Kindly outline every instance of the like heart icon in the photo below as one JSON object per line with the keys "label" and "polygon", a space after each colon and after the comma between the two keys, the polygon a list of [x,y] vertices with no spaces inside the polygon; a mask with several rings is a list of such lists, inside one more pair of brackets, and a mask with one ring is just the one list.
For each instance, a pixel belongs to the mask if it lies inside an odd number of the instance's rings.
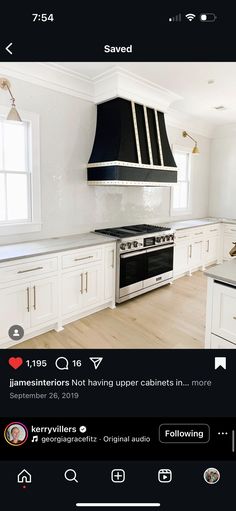
{"label": "like heart icon", "polygon": [[18,369],[23,363],[23,359],[20,357],[12,357],[10,358],[9,358],[8,362],[11,367],[15,369]]}

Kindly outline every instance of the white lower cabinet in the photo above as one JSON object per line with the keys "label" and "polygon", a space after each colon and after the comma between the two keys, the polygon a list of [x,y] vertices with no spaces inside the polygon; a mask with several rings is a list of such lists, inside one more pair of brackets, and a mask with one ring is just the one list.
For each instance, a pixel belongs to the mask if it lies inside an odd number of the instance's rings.
{"label": "white lower cabinet", "polygon": [[81,311],[88,310],[96,307],[101,305],[104,301],[104,264],[98,264],[91,267],[85,267],[83,274],[83,286],[81,306]]}
{"label": "white lower cabinet", "polygon": [[182,275],[188,271],[189,265],[189,242],[185,239],[181,240],[183,241],[178,240],[176,243],[174,250],[174,276],[178,276]]}
{"label": "white lower cabinet", "polygon": [[215,281],[212,277],[208,277],[206,319],[206,324],[205,347],[208,348],[236,349],[236,287],[228,283]]}
{"label": "white lower cabinet", "polygon": [[65,317],[76,315],[92,308],[96,308],[104,302],[104,287],[103,283],[104,279],[104,269],[103,264],[92,264],[89,266],[83,267],[78,270],[67,272],[62,275],[62,316],[67,316]]}
{"label": "white lower cabinet", "polygon": [[201,269],[210,264],[217,263],[220,259],[220,225],[218,224],[208,226],[204,226],[199,231],[199,228],[185,229],[176,232],[176,236],[174,254],[174,276],[177,277]]}
{"label": "white lower cabinet", "polygon": [[42,279],[35,281],[31,283],[30,303],[31,317],[31,327],[40,326],[57,320],[58,310],[58,281],[57,277],[51,277]]}
{"label": "white lower cabinet", "polygon": [[196,241],[195,240],[191,240],[189,254],[189,266],[191,271],[200,267],[203,265],[203,239],[200,239]]}
{"label": "white lower cabinet", "polygon": [[42,331],[46,331],[54,328],[61,329],[62,325],[100,309],[114,306],[115,300],[115,274],[116,242],[107,244],[87,247],[56,254],[51,258],[43,255],[40,259],[35,257],[0,264],[0,345],[7,346],[14,343],[10,341],[8,334],[10,326],[18,324],[24,328],[26,339],[33,337]]}
{"label": "white lower cabinet", "polygon": [[106,301],[114,301],[115,293],[115,279],[116,257],[116,251],[114,243],[113,245],[109,245],[104,247],[105,253],[105,261],[104,284],[104,297]]}
{"label": "white lower cabinet", "polygon": [[7,341],[8,337],[8,331],[10,327],[15,324],[21,325],[26,332],[30,327],[30,315],[29,310],[30,288],[30,284],[20,284],[18,285],[14,285],[8,288],[0,289],[0,339]]}
{"label": "white lower cabinet", "polygon": [[228,284],[218,283],[214,282],[213,290],[212,313],[212,333],[226,340],[236,343],[236,287],[231,286]]}
{"label": "white lower cabinet", "polygon": [[219,236],[215,235],[216,236],[209,236],[205,243],[205,265],[211,264],[219,259],[219,245],[220,241]]}
{"label": "white lower cabinet", "polygon": [[57,285],[57,277],[38,280],[34,282],[28,282],[0,289],[0,308],[1,312],[0,331],[0,340],[2,339],[6,341],[8,337],[8,331],[10,327],[15,324],[20,325],[23,327],[26,334],[34,327],[42,326],[48,323],[54,323],[57,319],[57,302],[58,298]]}

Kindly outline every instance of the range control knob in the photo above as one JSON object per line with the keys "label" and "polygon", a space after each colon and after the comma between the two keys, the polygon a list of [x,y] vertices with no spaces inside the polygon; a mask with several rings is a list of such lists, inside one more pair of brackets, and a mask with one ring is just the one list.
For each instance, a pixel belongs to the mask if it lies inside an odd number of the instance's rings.
{"label": "range control knob", "polygon": [[157,243],[160,243],[161,241],[161,237],[157,237],[156,240]]}
{"label": "range control knob", "polygon": [[136,249],[138,246],[138,241],[134,241],[133,244],[133,245]]}
{"label": "range control knob", "polygon": [[128,242],[127,244],[127,248],[130,249],[132,248],[132,246],[131,242]]}
{"label": "range control knob", "polygon": [[125,242],[124,244],[123,242],[120,246],[121,251],[122,250],[125,250],[126,246]]}
{"label": "range control knob", "polygon": [[170,240],[170,236],[168,234],[166,237],[166,241],[169,241]]}

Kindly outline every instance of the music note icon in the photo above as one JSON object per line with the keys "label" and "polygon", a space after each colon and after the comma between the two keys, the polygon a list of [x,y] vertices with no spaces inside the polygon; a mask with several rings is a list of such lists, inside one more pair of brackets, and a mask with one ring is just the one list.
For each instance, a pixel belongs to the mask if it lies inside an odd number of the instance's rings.
{"label": "music note icon", "polygon": [[33,443],[39,442],[38,441],[38,436],[36,435],[34,436],[33,437],[31,441]]}

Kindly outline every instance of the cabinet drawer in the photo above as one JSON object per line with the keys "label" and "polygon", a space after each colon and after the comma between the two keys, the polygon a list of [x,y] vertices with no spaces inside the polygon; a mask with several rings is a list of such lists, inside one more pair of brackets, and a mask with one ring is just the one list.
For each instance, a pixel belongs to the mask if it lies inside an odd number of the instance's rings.
{"label": "cabinet drawer", "polygon": [[232,234],[233,237],[235,233],[235,238],[236,236],[236,224],[227,224],[225,225],[224,226],[224,233]]}
{"label": "cabinet drawer", "polygon": [[43,275],[47,273],[56,271],[58,268],[58,262],[57,257],[46,259],[32,259],[25,262],[22,261],[17,264],[6,265],[0,265],[0,284],[5,282],[18,280],[21,279],[31,279],[37,276]]}
{"label": "cabinet drawer", "polygon": [[226,340],[236,343],[236,288],[230,285],[214,283],[213,290],[213,297],[212,320],[212,333],[221,337]]}
{"label": "cabinet drawer", "polygon": [[180,231],[176,231],[175,236],[175,240],[178,241],[183,242],[187,242],[190,236],[190,231],[188,230],[178,230]]}
{"label": "cabinet drawer", "polygon": [[192,229],[191,235],[192,239],[200,238],[204,238],[203,237],[205,233],[205,229],[202,227],[203,228],[199,228],[195,229],[197,228]]}
{"label": "cabinet drawer", "polygon": [[80,265],[84,265],[90,263],[96,262],[102,260],[103,252],[102,248],[101,247],[96,249],[94,247],[90,249],[81,249],[76,251],[70,252],[63,256],[62,257],[62,267],[63,269],[80,266]]}
{"label": "cabinet drawer", "polygon": [[216,236],[220,234],[220,225],[218,224],[214,225],[212,225],[208,227],[207,227],[206,231],[206,235],[207,237],[210,236]]}

